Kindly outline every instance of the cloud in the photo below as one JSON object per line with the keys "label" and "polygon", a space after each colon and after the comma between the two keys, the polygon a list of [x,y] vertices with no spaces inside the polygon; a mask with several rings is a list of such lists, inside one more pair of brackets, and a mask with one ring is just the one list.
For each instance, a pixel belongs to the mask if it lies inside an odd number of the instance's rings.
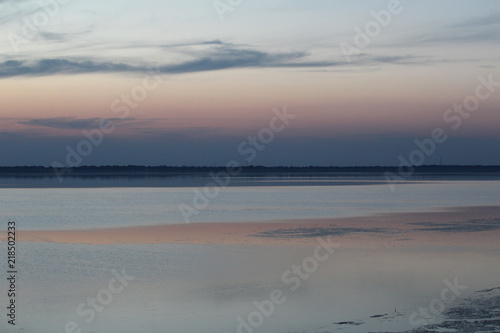
{"label": "cloud", "polygon": [[[86,118],[64,117],[58,117],[54,118],[42,118],[15,120],[16,124],[30,126],[29,133],[33,133],[32,127],[66,130],[77,130],[79,131],[99,128],[103,121],[107,121],[115,127],[127,130],[127,133],[131,133],[151,135],[163,135],[167,131],[172,135],[177,133],[182,134],[189,134],[194,135],[197,133],[202,133],[206,134],[219,132],[220,129],[207,126],[200,126],[194,127],[185,126],[181,129],[169,128],[169,125],[183,123],[183,119],[151,118],[145,118],[141,119],[137,118]],[[12,120],[9,117],[5,120]]]}
{"label": "cloud", "polygon": [[486,16],[469,19],[463,21],[452,25],[444,26],[434,31],[418,35],[408,39],[409,43],[424,44],[437,44],[450,43],[454,44],[471,43],[492,42],[500,40],[500,14],[495,13]]}
{"label": "cloud", "polygon": [[364,54],[360,54],[351,56],[353,59],[352,63],[358,65],[371,66],[379,64],[407,65],[428,65],[440,62],[440,60],[435,59],[428,57],[411,55],[399,55],[395,56],[377,55],[362,53]]}
{"label": "cloud", "polygon": [[[192,46],[196,46],[217,45],[223,45],[228,46],[232,45],[232,44],[225,42],[222,41],[218,39],[213,39],[215,40],[205,40],[189,42],[179,43],[173,43],[161,45],[161,47],[166,48],[181,47]],[[152,45],[155,46],[156,48],[156,45]]]}
{"label": "cloud", "polygon": [[[112,122],[114,126],[133,129],[146,128],[155,129],[159,127],[159,123],[167,120],[163,118],[149,118],[145,119],[129,118],[86,118],[64,117],[56,117],[54,118],[41,118],[17,120],[17,124],[40,127],[57,129],[80,130],[99,128],[102,121],[106,120]],[[7,120],[11,120],[8,117]]]}
{"label": "cloud", "polygon": [[455,28],[463,28],[480,27],[484,27],[494,25],[500,26],[500,13],[494,13],[486,16],[473,18],[471,19],[465,20],[457,24],[455,24],[448,27]]}
{"label": "cloud", "polygon": [[500,40],[500,31],[495,32],[482,30],[465,31],[451,31],[450,32],[444,31],[433,34],[426,35],[422,35],[417,37],[417,43],[422,44],[436,44],[441,45],[445,43],[457,44],[470,43],[495,42]]}
{"label": "cloud", "polygon": [[463,20],[454,24],[437,26],[419,27],[418,32],[401,34],[401,36],[386,40],[377,43],[377,47],[386,48],[410,48],[416,51],[420,48],[426,47],[463,46],[467,44],[475,44],[484,43],[492,45],[500,41],[500,14],[495,13],[486,16]]}
{"label": "cloud", "polygon": [[[260,67],[323,67],[337,64],[329,61],[314,62],[300,61],[308,55],[300,52],[288,53],[270,53],[248,49],[239,49],[223,48],[217,50],[209,55],[176,64],[156,66],[160,74],[177,74],[208,71],[237,68]],[[89,60],[57,59],[41,59],[33,61],[21,60],[8,60],[0,63],[0,77],[31,76],[38,76],[62,74],[74,74],[100,72],[147,72],[152,66]]]}
{"label": "cloud", "polygon": [[174,74],[229,69],[233,68],[264,67],[323,67],[337,64],[331,61],[310,62],[302,60],[308,55],[303,52],[277,53],[271,53],[249,49],[238,49],[226,47],[222,47],[216,49],[212,54],[178,64],[163,66],[160,70],[164,73],[170,73]]}
{"label": "cloud", "polygon": [[99,126],[100,119],[98,118],[79,119],[72,117],[60,117],[56,118],[32,119],[18,122],[19,124],[32,126],[53,128],[60,129],[75,129],[80,130],[84,129],[95,128]]}
{"label": "cloud", "polygon": [[138,67],[126,64],[120,63],[86,61],[77,61],[65,59],[42,59],[32,62],[16,60],[10,60],[0,63],[0,77],[31,76],[39,76],[61,74],[74,74],[100,72],[134,72],[145,71],[146,69],[142,67]]}
{"label": "cloud", "polygon": [[0,24],[4,24],[10,21],[15,21],[34,13],[40,10],[41,6],[37,1],[31,0],[0,0]]}
{"label": "cloud", "polygon": [[[155,68],[156,74],[177,74],[234,69],[239,68],[321,68],[341,66],[370,66],[376,64],[392,64],[405,65],[426,64],[430,62],[429,58],[419,57],[411,55],[399,56],[386,56],[363,54],[357,56],[355,61],[348,63],[342,61],[320,60],[313,61],[308,60],[309,54],[305,52],[291,52],[273,53],[248,48],[242,49],[224,45],[208,51],[191,53],[193,59],[175,64],[161,65],[133,64],[124,62],[120,63],[98,60],[62,59],[63,58],[41,59],[32,61],[24,60],[8,60],[0,63],[0,78],[4,78],[20,76],[43,76],[63,74],[74,74],[104,72],[129,73],[143,73]],[[204,42],[218,44],[223,42],[217,41]]]}
{"label": "cloud", "polygon": [[38,37],[42,38],[43,40],[48,41],[62,42],[66,41],[75,36],[75,34],[59,33],[45,31],[41,31],[38,33]]}

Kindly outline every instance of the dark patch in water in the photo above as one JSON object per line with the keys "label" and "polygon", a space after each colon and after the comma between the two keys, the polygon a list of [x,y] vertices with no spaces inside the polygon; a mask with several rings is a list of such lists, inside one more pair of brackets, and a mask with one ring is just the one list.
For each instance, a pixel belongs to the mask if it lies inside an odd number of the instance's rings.
{"label": "dark patch in water", "polygon": [[364,324],[364,322],[360,322],[348,321],[344,321],[342,322],[338,322],[333,324],[342,325],[351,325],[358,326]]}
{"label": "dark patch in water", "polygon": [[386,233],[389,231],[384,228],[340,228],[336,227],[326,228],[310,227],[312,228],[293,228],[279,229],[262,232],[250,236],[258,237],[283,238],[305,238],[316,237],[335,236],[339,236],[358,233]]}
{"label": "dark patch in water", "polygon": [[375,315],[369,317],[371,318],[378,318],[383,317],[388,315],[386,314],[383,314],[379,315]]}
{"label": "dark patch in water", "polygon": [[410,225],[414,225],[424,227],[422,228],[416,228],[412,230],[416,231],[426,231],[449,232],[480,232],[485,231],[500,230],[500,220],[494,219],[490,220],[486,219],[475,219],[467,221],[461,222],[443,223],[427,222],[423,222],[409,223]]}

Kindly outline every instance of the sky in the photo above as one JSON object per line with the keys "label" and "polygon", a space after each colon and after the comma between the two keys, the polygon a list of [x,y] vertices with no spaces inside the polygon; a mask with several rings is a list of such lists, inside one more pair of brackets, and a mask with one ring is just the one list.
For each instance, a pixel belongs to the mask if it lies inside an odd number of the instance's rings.
{"label": "sky", "polygon": [[500,164],[500,42],[500,2],[495,0],[390,0],[386,1],[316,0],[307,1],[177,0],[114,1],[110,0],[0,0],[0,165],[76,166],[81,165],[225,165],[230,161],[258,165],[323,166],[425,164]]}

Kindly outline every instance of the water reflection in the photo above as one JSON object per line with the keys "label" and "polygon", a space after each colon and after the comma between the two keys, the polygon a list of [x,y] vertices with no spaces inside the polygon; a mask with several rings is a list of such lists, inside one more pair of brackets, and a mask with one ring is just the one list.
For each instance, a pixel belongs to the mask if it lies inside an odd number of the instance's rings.
{"label": "water reflection", "polygon": [[[22,244],[20,320],[27,333],[47,331],[62,332],[66,322],[74,321],[86,332],[135,332],[139,329],[148,333],[169,331],[178,332],[236,332],[239,317],[245,318],[256,309],[254,302],[269,300],[272,290],[280,289],[286,297],[286,301],[279,305],[256,332],[298,332],[337,331],[339,322],[363,322],[362,326],[343,327],[345,332],[358,332],[390,330],[400,331],[412,328],[408,321],[408,315],[418,307],[439,296],[444,280],[459,277],[460,283],[469,286],[464,296],[473,291],[494,285],[500,272],[497,253],[467,248],[432,249],[421,247],[414,247],[396,251],[390,250],[371,251],[340,248],[305,279],[295,291],[291,289],[291,284],[283,280],[283,273],[302,263],[314,250],[310,247],[284,247],[197,245],[138,245],[100,246],[57,244],[29,244]],[[78,305],[108,285],[112,268],[125,271],[136,278],[122,293],[115,295],[113,301],[89,324],[75,311]]]}

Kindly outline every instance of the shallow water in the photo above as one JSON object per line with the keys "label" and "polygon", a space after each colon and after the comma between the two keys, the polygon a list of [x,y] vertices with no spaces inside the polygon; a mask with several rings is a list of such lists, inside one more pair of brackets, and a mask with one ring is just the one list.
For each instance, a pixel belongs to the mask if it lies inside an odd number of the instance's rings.
{"label": "shallow water", "polygon": [[[457,301],[476,290],[497,287],[500,270],[499,260],[500,248],[488,250],[474,247],[465,242],[461,247],[417,245],[375,250],[366,250],[349,247],[339,238],[339,247],[304,278],[298,279],[300,283],[295,291],[291,289],[297,279],[283,278],[284,274],[313,255],[314,246],[208,245],[178,244],[148,245],[92,245],[33,243],[18,243],[18,326],[11,328],[4,319],[0,321],[0,332],[64,332],[68,322],[83,333],[230,332],[251,332],[244,328],[239,328],[239,317],[247,323],[262,320],[250,328],[255,332],[283,333],[294,332],[336,332],[401,331],[413,329],[408,317],[420,307],[429,306],[430,302],[439,298],[447,280],[452,281],[456,278],[467,287]],[[377,212],[418,211],[443,207],[499,204],[500,182],[486,181],[439,181],[399,185],[393,194],[386,185],[310,186],[250,186],[225,188],[194,220],[201,222],[262,220],[366,215]],[[176,206],[192,200],[193,188],[27,188],[23,189],[1,189],[3,221],[16,220],[19,229],[77,229],[93,227],[183,223]],[[114,277],[112,270],[123,271],[134,277],[121,292],[114,294],[107,304],[90,320],[88,297],[97,298],[101,290],[106,290]],[[268,305],[273,290],[280,290],[287,299],[281,304],[276,304],[269,317],[257,314],[255,302]],[[5,269],[0,276],[5,284]],[[2,304],[7,299],[2,291]]]}
{"label": "shallow water", "polygon": [[[411,248],[396,252],[391,250],[367,251],[339,248],[294,290],[295,283],[282,279],[283,273],[312,255],[313,248],[210,245],[127,245],[101,246],[37,243],[20,244],[19,288],[21,292],[18,322],[25,332],[62,332],[67,322],[73,321],[85,332],[165,332],[167,327],[169,332],[237,332],[239,317],[246,318],[256,310],[255,301],[261,303],[270,299],[273,289],[281,290],[286,298],[283,304],[276,305],[274,311],[255,331],[260,332],[315,332],[322,327],[337,331],[336,322],[361,320],[366,324],[343,329],[347,332],[364,332],[368,329],[401,331],[411,328],[408,317],[411,312],[439,297],[446,279],[452,281],[456,276],[467,288],[463,295],[498,283],[498,253],[465,248]],[[134,277],[122,292],[114,295],[110,303],[89,323],[84,322],[90,317],[77,315],[77,307],[89,297],[96,297],[99,291],[106,288],[113,277],[112,269]],[[371,316],[390,314],[389,319],[370,319]]]}
{"label": "shallow water", "polygon": [[[398,185],[393,193],[386,184],[375,185],[319,186],[254,186],[232,187],[220,189],[218,195],[209,200],[205,208],[199,209],[197,215],[190,214],[189,222],[230,222],[301,218],[341,217],[366,215],[383,212],[402,212],[449,207],[499,204],[500,194],[500,181],[437,181],[435,182],[422,182]],[[27,230],[60,229],[74,229],[108,227],[186,223],[179,205],[188,205],[194,208],[193,200],[199,195],[196,188],[183,187],[179,188],[20,188],[0,189],[2,218],[16,220],[21,228]]]}

